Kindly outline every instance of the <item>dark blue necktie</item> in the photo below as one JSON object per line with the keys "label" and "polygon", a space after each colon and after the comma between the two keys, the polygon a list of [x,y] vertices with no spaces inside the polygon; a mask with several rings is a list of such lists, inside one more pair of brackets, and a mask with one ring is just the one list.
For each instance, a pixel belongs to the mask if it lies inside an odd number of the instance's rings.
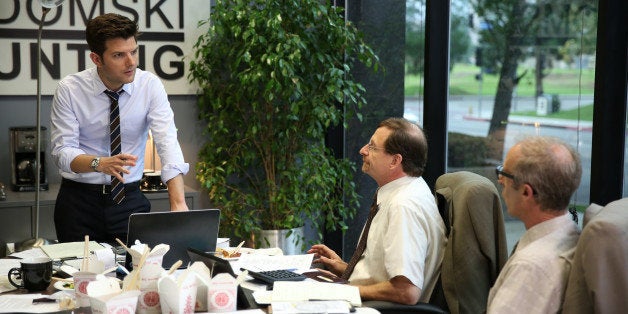
{"label": "dark blue necktie", "polygon": [[[111,156],[119,155],[121,152],[120,119],[118,102],[120,94],[124,91],[116,92],[106,90],[105,92],[111,101],[110,110],[110,135],[111,147],[110,145]],[[120,204],[125,198],[124,191],[124,184],[116,177],[112,175],[111,186],[111,197],[116,204]],[[120,175],[124,175],[121,172]]]}

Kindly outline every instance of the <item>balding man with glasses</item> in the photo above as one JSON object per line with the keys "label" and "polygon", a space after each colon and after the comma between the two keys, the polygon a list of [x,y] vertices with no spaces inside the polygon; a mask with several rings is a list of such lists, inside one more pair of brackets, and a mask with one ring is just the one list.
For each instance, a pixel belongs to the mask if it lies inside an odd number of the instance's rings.
{"label": "balding man with glasses", "polygon": [[487,313],[553,313],[560,312],[566,286],[570,265],[580,232],[579,228],[567,211],[571,197],[580,184],[582,169],[579,154],[570,146],[557,138],[535,136],[523,140],[514,145],[507,154],[503,165],[496,168],[499,183],[502,187],[502,195],[509,214],[519,219],[524,223],[526,230],[489,293]]}
{"label": "balding man with glasses", "polygon": [[334,251],[322,244],[315,244],[307,253],[315,253],[314,263],[323,263],[329,271],[359,287],[362,300],[390,301],[410,305],[420,302],[428,302],[439,275],[446,240],[444,223],[438,211],[433,194],[422,177],[427,159],[427,140],[419,126],[403,118],[390,118],[381,122],[369,142],[362,147],[359,152],[363,159],[362,171],[374,179],[378,186],[368,218],[353,256],[348,263],[342,260]]}

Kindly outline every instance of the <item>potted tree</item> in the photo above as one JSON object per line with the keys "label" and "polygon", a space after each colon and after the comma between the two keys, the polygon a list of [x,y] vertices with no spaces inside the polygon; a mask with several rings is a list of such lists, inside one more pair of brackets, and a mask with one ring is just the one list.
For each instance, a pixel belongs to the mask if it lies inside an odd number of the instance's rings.
{"label": "potted tree", "polygon": [[363,86],[353,80],[350,70],[356,60],[376,70],[378,58],[364,42],[358,30],[344,19],[341,10],[318,0],[219,0],[215,5],[208,20],[199,23],[209,25],[208,31],[200,36],[195,44],[189,79],[201,87],[198,102],[201,119],[206,122],[207,141],[201,150],[196,168],[197,178],[206,189],[213,204],[221,208],[221,234],[233,238],[254,239],[257,245],[264,245],[265,240],[255,236],[262,230],[288,230],[287,234],[309,222],[321,237],[324,226],[329,230],[346,229],[345,219],[354,216],[357,206],[357,195],[352,179],[356,166],[347,159],[337,159],[325,145],[326,130],[360,114],[356,111],[365,103]]}

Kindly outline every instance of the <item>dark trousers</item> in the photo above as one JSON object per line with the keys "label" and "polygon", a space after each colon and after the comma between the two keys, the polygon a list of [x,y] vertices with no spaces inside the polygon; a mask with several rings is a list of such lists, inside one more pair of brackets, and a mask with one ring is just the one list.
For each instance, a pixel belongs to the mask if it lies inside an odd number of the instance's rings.
{"label": "dark trousers", "polygon": [[115,204],[107,190],[103,190],[103,185],[86,184],[73,181],[63,178],[56,201],[54,215],[54,220],[58,242],[71,242],[84,241],[85,235],[89,235],[90,240],[109,243],[116,243],[115,239],[117,238],[126,243],[128,230],[128,218],[132,213],[149,212],[151,207],[150,203],[139,188],[139,182],[125,184],[125,199],[119,204]]}

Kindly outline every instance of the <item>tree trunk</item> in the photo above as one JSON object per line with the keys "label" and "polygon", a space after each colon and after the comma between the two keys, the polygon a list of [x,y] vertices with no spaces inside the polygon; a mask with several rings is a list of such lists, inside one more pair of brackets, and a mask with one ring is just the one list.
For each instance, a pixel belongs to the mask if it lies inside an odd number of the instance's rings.
{"label": "tree trunk", "polygon": [[543,79],[544,77],[543,72],[545,67],[544,65],[546,56],[544,51],[542,50],[543,48],[537,46],[535,49],[535,96],[537,97],[543,95],[544,92],[543,87]]}
{"label": "tree trunk", "polygon": [[504,149],[505,132],[512,103],[513,90],[516,85],[517,75],[517,68],[522,51],[508,40],[507,49],[504,55],[496,94],[494,102],[494,107],[493,114],[491,119],[487,138],[488,138],[490,150],[489,153],[489,158],[500,161],[503,157]]}

